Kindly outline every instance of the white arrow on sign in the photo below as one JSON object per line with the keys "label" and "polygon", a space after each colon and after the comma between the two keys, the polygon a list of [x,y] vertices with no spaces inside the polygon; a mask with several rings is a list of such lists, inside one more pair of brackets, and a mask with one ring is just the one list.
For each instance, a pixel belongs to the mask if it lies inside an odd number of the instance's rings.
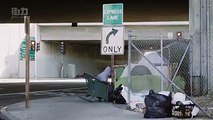
{"label": "white arrow on sign", "polygon": [[102,27],[102,35],[101,50],[101,54],[104,55],[123,55],[124,53],[124,38],[123,40],[124,27]]}

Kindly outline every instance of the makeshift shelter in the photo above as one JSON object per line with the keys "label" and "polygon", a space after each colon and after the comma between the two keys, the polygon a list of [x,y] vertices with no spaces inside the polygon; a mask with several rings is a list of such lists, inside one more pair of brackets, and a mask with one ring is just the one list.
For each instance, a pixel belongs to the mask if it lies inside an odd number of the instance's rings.
{"label": "makeshift shelter", "polygon": [[[182,58],[187,47],[187,44],[183,42],[173,42],[163,47],[163,56],[161,59],[161,50],[158,50],[154,52],[145,52],[143,57],[138,61],[136,62],[134,61],[135,64],[131,64],[131,68],[130,73],[131,77],[132,87],[131,87],[133,92],[137,92],[143,90],[148,90],[153,89],[156,91],[160,91],[161,89],[161,80],[165,81],[163,85],[165,90],[168,90],[168,86],[171,85],[167,78],[171,79],[176,78],[172,81],[179,87],[183,90],[185,90],[186,83],[189,81],[189,75],[185,73],[188,73],[188,56],[190,55],[186,54],[181,64],[180,62]],[[128,65],[123,69],[123,73],[122,73],[119,78],[116,78],[115,86],[122,84],[126,86],[128,85]],[[176,71],[179,64],[180,64],[180,68],[177,73],[175,77],[174,75],[175,70]],[[173,65],[172,70],[171,69],[171,65]],[[158,70],[162,72],[160,74],[158,71]],[[166,77],[161,77],[163,76],[161,74],[162,74]],[[148,59],[149,61],[146,60]],[[151,62],[152,64],[149,63]]]}
{"label": "makeshift shelter", "polygon": [[[137,63],[139,64],[131,64],[131,72],[130,72],[132,83],[132,90],[133,92],[137,92],[143,90],[156,89],[154,90],[160,91],[161,85],[161,75],[156,69],[156,68],[160,70],[167,78],[168,76],[168,60],[164,58],[162,60],[161,57],[157,52],[148,52],[150,53],[146,53],[145,56],[155,67],[153,67],[144,57]],[[120,84],[122,84],[126,86],[128,85],[128,65],[124,68],[123,72],[120,77],[115,83],[115,86],[117,86]],[[165,78],[164,81],[166,81]],[[167,84],[166,82],[165,84]]]}

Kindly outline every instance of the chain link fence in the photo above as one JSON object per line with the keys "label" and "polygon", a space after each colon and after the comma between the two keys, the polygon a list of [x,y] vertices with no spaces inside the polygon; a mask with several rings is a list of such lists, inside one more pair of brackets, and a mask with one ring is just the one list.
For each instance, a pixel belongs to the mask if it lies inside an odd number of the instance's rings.
{"label": "chain link fence", "polygon": [[131,40],[131,54],[130,52],[131,60],[130,58],[131,64],[131,69],[130,73],[131,79],[131,91],[136,92],[138,92],[142,90],[148,90],[152,89],[158,92],[167,90],[175,92],[184,92],[190,94],[191,90],[190,86],[189,63],[189,52],[188,52],[190,45],[190,41],[188,40],[183,40],[179,41],[170,39],[165,39],[160,36],[159,39],[151,40]]}
{"label": "chain link fence", "polygon": [[[200,109],[200,113],[209,117],[212,116],[211,110],[207,109],[208,100],[211,100],[208,94],[202,94],[202,91],[205,91],[203,86],[206,86],[206,81],[202,80],[200,76],[192,76],[192,62],[194,62],[192,56],[192,40],[180,38],[178,39],[169,39],[161,35],[157,38],[151,38],[143,40],[138,40],[137,36],[133,36],[132,33],[129,33],[128,58],[128,65],[125,67],[121,76],[126,79],[120,79],[121,83],[125,85],[129,88],[131,92],[136,93],[146,91],[153,90],[157,92],[164,91],[170,91],[174,93],[180,92],[186,95],[187,99],[192,101]],[[128,98],[130,103],[131,96],[129,94]],[[205,98],[205,102],[203,101]],[[130,92],[127,93],[130,94]]]}

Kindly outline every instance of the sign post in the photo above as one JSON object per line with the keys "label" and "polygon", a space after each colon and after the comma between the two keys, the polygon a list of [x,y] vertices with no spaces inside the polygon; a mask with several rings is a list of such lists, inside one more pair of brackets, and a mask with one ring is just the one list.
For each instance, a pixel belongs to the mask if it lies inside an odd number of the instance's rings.
{"label": "sign post", "polygon": [[114,78],[114,64],[115,62],[114,57],[115,59],[114,55],[123,55],[124,53],[124,35],[123,21],[123,4],[121,3],[118,3],[114,4],[104,4],[103,7],[103,18],[102,16],[103,22],[102,32],[101,51],[101,55],[111,55],[111,59],[112,75],[112,82]]}

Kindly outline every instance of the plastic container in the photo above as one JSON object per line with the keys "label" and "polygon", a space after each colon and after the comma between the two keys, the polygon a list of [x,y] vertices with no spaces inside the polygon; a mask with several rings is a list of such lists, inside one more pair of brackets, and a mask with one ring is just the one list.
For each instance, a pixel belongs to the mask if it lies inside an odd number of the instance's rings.
{"label": "plastic container", "polygon": [[178,104],[174,105],[173,103],[172,107],[173,105],[172,111],[172,115],[173,117],[182,118],[191,118],[192,116],[192,111],[195,105],[196,104],[189,104],[183,105],[185,104],[177,105]]}

